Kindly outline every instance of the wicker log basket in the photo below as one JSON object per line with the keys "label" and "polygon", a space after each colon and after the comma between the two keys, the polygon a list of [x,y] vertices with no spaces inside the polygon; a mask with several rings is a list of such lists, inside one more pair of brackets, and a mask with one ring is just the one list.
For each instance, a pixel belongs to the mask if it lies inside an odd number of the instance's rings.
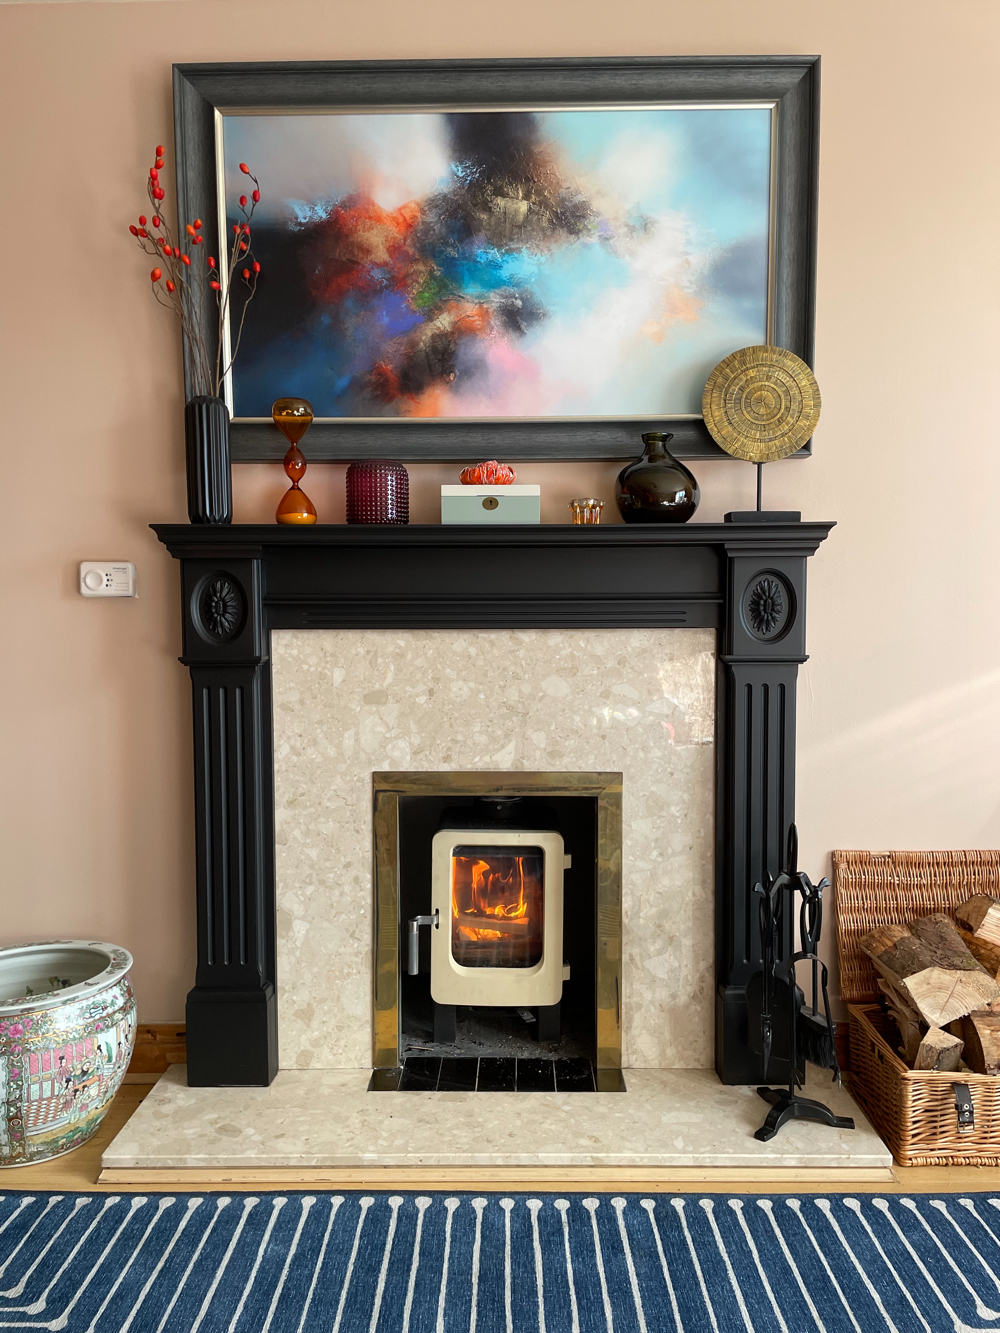
{"label": "wicker log basket", "polygon": [[[882,1011],[875,969],[858,942],[878,925],[901,924],[936,911],[949,913],[974,894],[1000,895],[1000,850],[939,852],[897,852],[835,851],[833,863],[841,992],[850,1014],[851,1091],[901,1166],[1000,1166],[1000,1078],[967,1072],[945,1073],[911,1070],[897,1055],[898,1034],[894,1024]],[[959,1128],[955,1084],[968,1086],[974,1113],[974,1125]]]}

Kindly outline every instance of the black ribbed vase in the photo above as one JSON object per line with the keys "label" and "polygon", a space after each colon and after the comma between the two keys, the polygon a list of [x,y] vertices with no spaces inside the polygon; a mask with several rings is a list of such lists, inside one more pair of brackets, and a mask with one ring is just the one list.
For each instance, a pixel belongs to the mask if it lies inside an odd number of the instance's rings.
{"label": "black ribbed vase", "polygon": [[188,513],[191,524],[227,525],[231,523],[233,514],[229,434],[230,420],[227,406],[222,399],[212,396],[197,396],[187,403],[185,409],[185,431]]}

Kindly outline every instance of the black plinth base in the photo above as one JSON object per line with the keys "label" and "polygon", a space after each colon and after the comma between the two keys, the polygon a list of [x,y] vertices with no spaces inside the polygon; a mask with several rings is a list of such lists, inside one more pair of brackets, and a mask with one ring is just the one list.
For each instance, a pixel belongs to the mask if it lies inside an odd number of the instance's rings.
{"label": "black plinth base", "polygon": [[441,1004],[434,1002],[434,1014],[433,1027],[434,1043],[443,1045],[455,1045],[457,1038],[457,1006]]}
{"label": "black plinth base", "polygon": [[561,1032],[561,1003],[550,1006],[538,1006],[536,1010],[537,1018],[537,1030],[536,1034],[538,1042],[554,1042],[559,1041]]}
{"label": "black plinth base", "polygon": [[755,511],[733,511],[724,515],[724,521],[728,523],[796,523],[801,521],[801,511]]}
{"label": "black plinth base", "polygon": [[224,1086],[268,1086],[276,1076],[278,1065],[276,994],[269,982],[263,989],[250,991],[196,988],[189,992],[186,1005],[187,1047],[187,1086],[201,1087]]}
{"label": "black plinth base", "polygon": [[786,1122],[793,1119],[808,1119],[840,1129],[855,1129],[855,1120],[851,1117],[838,1117],[821,1102],[789,1094],[788,1089],[778,1090],[760,1086],[757,1090],[759,1096],[773,1105],[763,1125],[754,1135],[755,1139],[766,1142],[773,1138]]}

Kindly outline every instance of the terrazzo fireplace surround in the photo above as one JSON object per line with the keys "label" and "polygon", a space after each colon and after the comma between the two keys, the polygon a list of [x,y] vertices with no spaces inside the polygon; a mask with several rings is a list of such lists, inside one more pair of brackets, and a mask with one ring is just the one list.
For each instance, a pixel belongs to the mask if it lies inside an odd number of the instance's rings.
{"label": "terrazzo fireplace surround", "polygon": [[713,896],[715,636],[711,630],[362,630],[276,631],[271,638],[274,739],[279,1061],[282,1068],[359,1068],[371,1065],[372,953],[372,772],[382,770],[613,770],[623,774],[622,935],[623,1064],[651,1068],[710,1068],[713,1062]]}
{"label": "terrazzo fireplace surround", "polygon": [[[765,872],[776,873],[794,806],[795,676],[804,655],[805,563],[833,525],[727,523],[665,528],[280,528],[156,528],[182,566],[185,662],[193,680],[199,916],[199,969],[188,1007],[189,1068],[168,1073],[104,1155],[104,1180],[184,1180],[198,1167],[264,1181],[269,1170],[348,1173],[432,1169],[564,1170],[657,1173],[836,1169],[855,1179],[886,1179],[891,1158],[844,1092],[811,1078],[809,1092],[858,1122],[854,1132],[793,1123],[768,1145],[752,1139],[766,1109],[752,1089],[764,1074],[747,1041],[745,983],[760,959],[751,889]],[[597,772],[622,773],[621,994],[623,1093],[368,1092],[373,1024],[373,773]]]}

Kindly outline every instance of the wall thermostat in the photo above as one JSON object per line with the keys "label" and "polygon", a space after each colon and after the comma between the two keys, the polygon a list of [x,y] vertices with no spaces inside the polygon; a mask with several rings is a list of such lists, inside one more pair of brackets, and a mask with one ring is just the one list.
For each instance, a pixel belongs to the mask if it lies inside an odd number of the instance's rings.
{"label": "wall thermostat", "polygon": [[89,561],[80,563],[80,593],[86,597],[124,597],[131,598],[137,596],[137,580],[135,564],[128,562],[97,562]]}

